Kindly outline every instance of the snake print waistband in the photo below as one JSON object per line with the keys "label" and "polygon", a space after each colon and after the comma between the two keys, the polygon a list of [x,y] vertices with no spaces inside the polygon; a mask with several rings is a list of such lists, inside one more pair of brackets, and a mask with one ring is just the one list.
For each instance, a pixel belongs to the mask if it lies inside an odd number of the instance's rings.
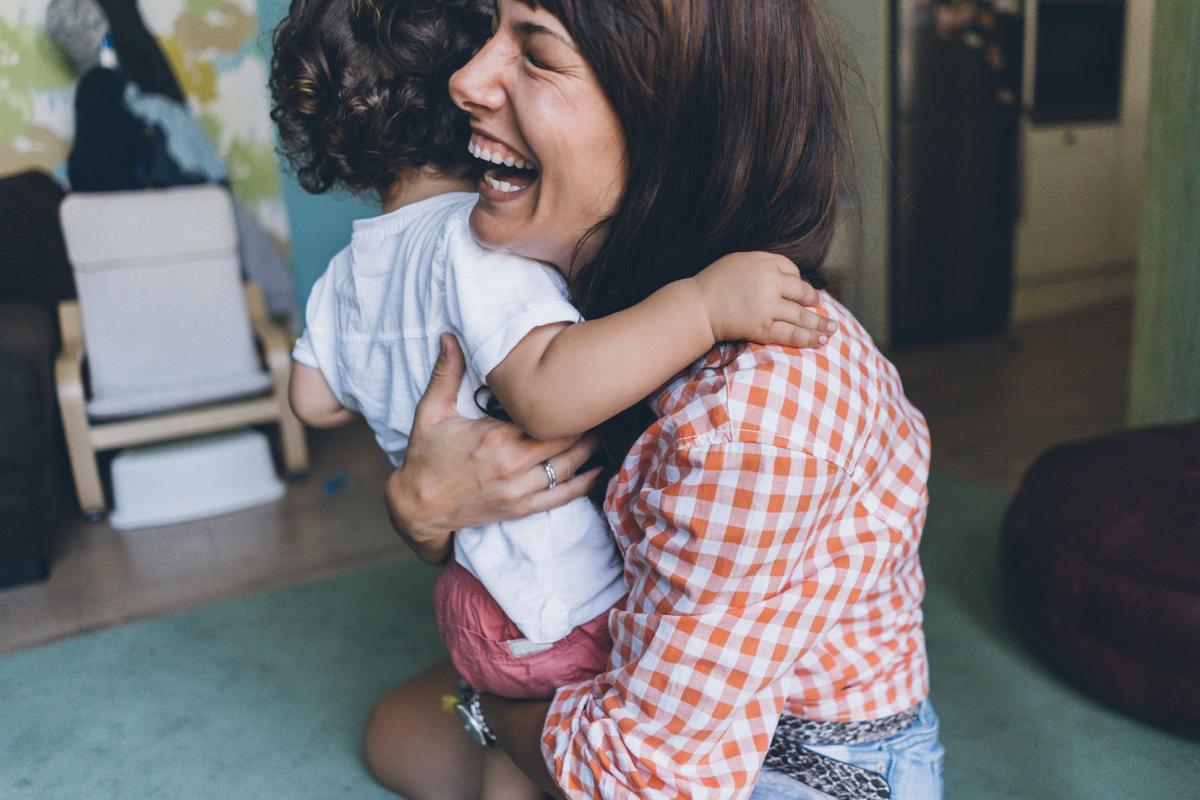
{"label": "snake print waistband", "polygon": [[910,727],[917,719],[917,709],[913,708],[890,716],[875,720],[848,722],[827,722],[801,719],[786,713],[781,717],[775,735],[776,740],[782,737],[800,744],[828,745],[856,744],[888,738]]}
{"label": "snake print waistband", "polygon": [[878,741],[892,736],[910,727],[919,718],[916,708],[881,719],[857,722],[827,722],[806,720],[786,714],[781,717],[763,766],[787,775],[805,786],[821,791],[837,800],[891,800],[891,791],[884,776],[811,750],[805,746],[847,745]]}

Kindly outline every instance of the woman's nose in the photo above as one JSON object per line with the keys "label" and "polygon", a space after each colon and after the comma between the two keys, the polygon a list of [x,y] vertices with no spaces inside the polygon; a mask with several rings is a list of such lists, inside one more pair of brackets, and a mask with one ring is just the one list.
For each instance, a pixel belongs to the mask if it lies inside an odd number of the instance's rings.
{"label": "woman's nose", "polygon": [[465,111],[472,113],[497,110],[504,103],[504,93],[501,82],[500,36],[491,39],[469,62],[452,75],[449,84],[451,96],[456,105]]}

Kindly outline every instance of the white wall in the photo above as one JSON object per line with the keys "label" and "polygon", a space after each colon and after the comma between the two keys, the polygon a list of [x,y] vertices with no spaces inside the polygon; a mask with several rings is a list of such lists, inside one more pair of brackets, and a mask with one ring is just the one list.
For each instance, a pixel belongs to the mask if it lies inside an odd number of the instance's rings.
{"label": "white wall", "polygon": [[[1136,255],[1150,67],[1150,30],[1154,0],[1128,0],[1121,113],[1117,123],[1034,126],[1026,120],[1022,127],[1022,213],[1016,229],[1014,317],[1017,321],[1071,312],[1131,294]],[[1032,70],[1034,41],[1027,37],[1027,71]],[[1035,0],[1029,1],[1026,8],[1032,13]],[[1027,75],[1027,92],[1033,74]]]}
{"label": "white wall", "polygon": [[[1136,257],[1151,54],[1151,25],[1155,0],[1128,0],[1121,117],[1118,125],[1044,129],[1035,137],[1026,125],[1023,137],[1023,215],[1017,226],[1015,318],[1019,320],[1062,313],[1130,294],[1132,290],[1134,261]],[[890,296],[888,151],[890,147],[890,1],[826,0],[826,9],[834,19],[847,52],[862,78],[850,75],[852,122],[859,192],[843,209],[843,221],[827,269],[846,287],[842,298],[882,346],[887,346]],[[1102,213],[1089,213],[1086,206],[1099,202]],[[1069,146],[1062,137],[1071,133],[1076,143]]]}

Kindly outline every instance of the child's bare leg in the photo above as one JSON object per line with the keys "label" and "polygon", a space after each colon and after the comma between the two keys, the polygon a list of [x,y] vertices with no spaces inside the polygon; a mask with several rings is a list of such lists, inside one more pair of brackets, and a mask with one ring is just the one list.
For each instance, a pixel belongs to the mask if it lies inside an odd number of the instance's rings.
{"label": "child's bare leg", "polygon": [[542,800],[544,795],[536,785],[521,771],[504,751],[497,747],[488,747],[485,752],[482,776],[481,800]]}

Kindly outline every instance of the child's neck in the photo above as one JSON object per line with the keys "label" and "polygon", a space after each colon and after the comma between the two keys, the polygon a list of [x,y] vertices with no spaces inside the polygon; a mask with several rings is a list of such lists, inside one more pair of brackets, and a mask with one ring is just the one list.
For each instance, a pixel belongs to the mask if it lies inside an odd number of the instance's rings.
{"label": "child's neck", "polygon": [[427,168],[408,173],[385,191],[381,192],[382,213],[386,214],[408,205],[439,195],[451,192],[474,190],[474,183],[462,175],[444,173]]}

